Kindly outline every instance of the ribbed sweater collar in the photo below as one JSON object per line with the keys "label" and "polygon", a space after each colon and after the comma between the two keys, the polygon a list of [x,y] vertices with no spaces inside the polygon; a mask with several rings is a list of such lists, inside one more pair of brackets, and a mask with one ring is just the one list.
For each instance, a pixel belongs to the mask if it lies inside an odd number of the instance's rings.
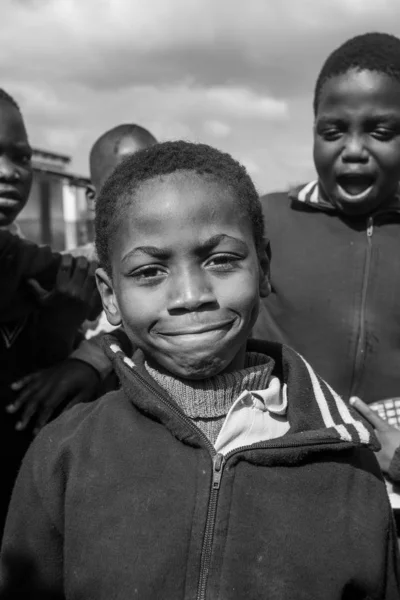
{"label": "ribbed sweater collar", "polygon": [[267,388],[274,365],[274,361],[266,355],[255,353],[246,353],[245,369],[225,373],[203,380],[191,380],[178,378],[160,369],[145,363],[146,369],[151,376],[174,400],[178,404],[188,417],[195,419],[207,419],[225,416],[233,403],[243,391],[261,390]]}

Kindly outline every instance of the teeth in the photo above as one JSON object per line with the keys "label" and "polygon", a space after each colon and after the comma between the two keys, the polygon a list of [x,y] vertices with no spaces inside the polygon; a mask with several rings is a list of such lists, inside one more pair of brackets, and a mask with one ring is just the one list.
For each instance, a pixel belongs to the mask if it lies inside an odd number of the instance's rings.
{"label": "teeth", "polygon": [[371,191],[373,187],[373,185],[367,186],[369,187],[365,189],[357,194],[354,194],[350,193],[343,188],[340,184],[338,184],[338,188],[340,192],[341,195],[348,200],[361,200],[368,196],[368,195]]}

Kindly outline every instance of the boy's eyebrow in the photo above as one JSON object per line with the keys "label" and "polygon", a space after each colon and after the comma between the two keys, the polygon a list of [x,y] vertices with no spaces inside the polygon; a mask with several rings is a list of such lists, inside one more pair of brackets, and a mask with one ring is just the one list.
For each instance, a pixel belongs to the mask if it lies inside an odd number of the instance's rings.
{"label": "boy's eyebrow", "polygon": [[[162,260],[168,259],[171,255],[171,251],[153,246],[140,246],[134,248],[125,255],[122,260],[123,262],[132,256],[138,254],[144,254]],[[197,254],[202,254],[216,247],[218,244],[227,239],[232,240],[242,245],[244,249],[247,248],[246,244],[238,238],[225,234],[218,234],[211,237],[199,246],[196,250]]]}
{"label": "boy's eyebrow", "polygon": [[207,240],[203,243],[201,245],[198,249],[200,253],[206,252],[216,247],[220,243],[226,240],[232,240],[240,244],[246,249],[246,244],[238,238],[225,234],[216,234]]}
{"label": "boy's eyebrow", "polygon": [[160,259],[165,259],[169,258],[170,254],[168,250],[163,249],[153,246],[142,246],[134,248],[130,251],[123,257],[122,262],[134,255],[139,254],[144,254]]}
{"label": "boy's eyebrow", "polygon": [[333,116],[325,116],[318,118],[317,119],[317,125],[334,124],[342,123],[346,120],[341,117],[336,116],[332,115]]}
{"label": "boy's eyebrow", "polygon": [[[388,111],[382,112],[378,111],[374,111],[363,117],[364,121],[399,121],[400,117],[399,113],[395,111]],[[317,119],[317,125],[336,124],[344,123],[347,121],[346,117],[333,115],[327,115],[321,117]]]}
{"label": "boy's eyebrow", "polygon": [[400,118],[400,117],[399,113],[393,112],[375,112],[377,113],[372,113],[365,119],[368,121],[374,122],[379,121],[385,121],[398,122]]}

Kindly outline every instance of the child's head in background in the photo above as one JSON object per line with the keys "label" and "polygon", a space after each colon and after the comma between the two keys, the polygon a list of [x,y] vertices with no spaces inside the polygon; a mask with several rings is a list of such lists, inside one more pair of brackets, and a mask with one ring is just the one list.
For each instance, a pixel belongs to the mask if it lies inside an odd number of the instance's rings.
{"label": "child's head in background", "polygon": [[109,321],[114,325],[123,324],[126,333],[134,345],[142,349],[147,358],[179,377],[194,379],[204,379],[223,372],[243,368],[246,342],[258,313],[260,296],[266,296],[270,292],[268,247],[264,239],[263,217],[257,192],[245,169],[230,156],[208,146],[179,141],[162,143],[132,155],[117,167],[102,189],[96,204],[96,246],[102,268],[98,272],[98,284]]}
{"label": "child's head in background", "polygon": [[330,55],[323,66],[316,83],[314,98],[315,125],[314,130],[314,159],[322,190],[337,208],[348,215],[369,214],[383,204],[392,200],[398,191],[400,175],[400,40],[392,35],[380,33],[367,33],[348,40]]}
{"label": "child's head in background", "polygon": [[90,154],[89,161],[91,182],[93,187],[92,195],[97,195],[105,181],[120,162],[128,155],[149,147],[157,143],[155,138],[147,129],[135,124],[121,124],[107,131],[99,137],[93,145]]}
{"label": "child's head in background", "polygon": [[0,227],[7,227],[12,224],[27,202],[31,188],[32,178],[32,167],[31,162],[32,150],[29,143],[22,115],[16,102],[8,93],[0,88]]}

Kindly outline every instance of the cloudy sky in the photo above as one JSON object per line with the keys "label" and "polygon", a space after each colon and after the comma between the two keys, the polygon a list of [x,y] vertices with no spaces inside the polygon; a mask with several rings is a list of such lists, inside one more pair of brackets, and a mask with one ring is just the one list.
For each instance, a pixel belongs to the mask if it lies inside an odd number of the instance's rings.
{"label": "cloudy sky", "polygon": [[0,55],[1,86],[11,93],[21,105],[33,145],[71,155],[74,172],[88,174],[87,157],[91,144],[106,129],[124,122],[134,122],[145,126],[160,140],[180,138],[205,142],[230,152],[246,164],[261,192],[284,188],[312,177],[311,144],[313,86],[322,62],[335,47],[351,36],[371,30],[400,34],[400,0],[145,0],[1,0]]}

